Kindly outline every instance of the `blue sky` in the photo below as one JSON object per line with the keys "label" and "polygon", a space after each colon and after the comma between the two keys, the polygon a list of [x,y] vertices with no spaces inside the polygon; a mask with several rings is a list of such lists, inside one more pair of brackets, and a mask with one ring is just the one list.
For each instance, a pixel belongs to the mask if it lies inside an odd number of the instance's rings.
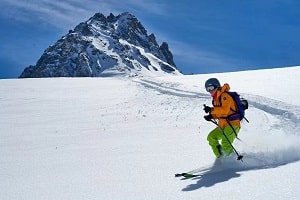
{"label": "blue sky", "polygon": [[97,11],[107,15],[111,13],[117,15],[127,11],[135,15],[147,30],[149,34],[154,33],[157,40],[160,44],[164,41],[168,43],[176,64],[183,73],[188,74],[210,73],[293,66],[300,65],[300,38],[300,0],[200,0],[196,1],[192,0],[179,1],[169,0],[128,0],[124,1],[116,0],[59,0],[1,0],[0,5],[1,9],[0,16],[0,78],[17,78],[26,66],[35,64],[47,47],[53,44],[75,26],[93,16]]}

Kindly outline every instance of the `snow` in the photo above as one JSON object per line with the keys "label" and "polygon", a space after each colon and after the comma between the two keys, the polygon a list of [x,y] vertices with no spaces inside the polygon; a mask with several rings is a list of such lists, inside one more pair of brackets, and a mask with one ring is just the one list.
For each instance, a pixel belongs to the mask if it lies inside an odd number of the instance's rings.
{"label": "snow", "polygon": [[[215,74],[127,78],[61,78],[0,80],[0,199],[4,200],[89,199],[132,199],[178,200],[187,199],[209,199],[213,200],[228,199],[299,199],[300,174],[299,170],[300,164],[300,103],[299,84],[300,67]],[[214,165],[215,158],[206,140],[207,133],[216,126],[204,120],[203,104],[210,104],[211,100],[203,87],[205,80],[210,77],[217,77],[222,83],[229,82],[232,91],[238,91],[250,101],[250,108],[245,112],[250,123],[243,122],[239,137],[242,141],[236,140],[233,145],[244,157],[243,162],[237,161],[235,155]],[[203,176],[184,180],[174,177],[175,173],[189,171],[207,166],[211,171]]]}

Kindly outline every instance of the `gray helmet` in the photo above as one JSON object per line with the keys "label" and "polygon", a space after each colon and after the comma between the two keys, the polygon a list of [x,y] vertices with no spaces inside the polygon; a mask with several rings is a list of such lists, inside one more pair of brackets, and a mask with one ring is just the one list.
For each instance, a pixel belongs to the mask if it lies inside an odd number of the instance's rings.
{"label": "gray helmet", "polygon": [[221,86],[219,81],[217,81],[219,80],[215,78],[212,78],[208,79],[205,83],[205,88],[209,87],[210,86],[215,86],[216,88],[220,88]]}

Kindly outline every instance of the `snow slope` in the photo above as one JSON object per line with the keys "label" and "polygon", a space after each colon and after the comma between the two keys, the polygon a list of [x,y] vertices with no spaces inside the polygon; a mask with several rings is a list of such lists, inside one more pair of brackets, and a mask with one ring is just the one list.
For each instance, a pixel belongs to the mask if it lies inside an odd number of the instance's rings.
{"label": "snow slope", "polygon": [[[91,200],[140,199],[158,200],[207,199],[215,200],[226,199],[299,199],[300,171],[300,98],[299,87],[300,67],[291,67],[278,69],[217,74],[166,76],[147,78],[67,78],[0,80],[0,200],[85,199]],[[203,119],[202,104],[210,104],[211,100],[203,87],[205,80],[210,77],[217,77],[223,83],[228,82],[233,91],[238,91],[250,101],[250,107],[246,114],[250,123],[243,122],[239,137],[242,141],[235,140],[234,145],[240,154],[244,154],[244,162],[236,161],[234,155],[218,164],[214,164],[215,159],[206,140],[207,133],[216,126]],[[193,170],[209,166],[208,172],[199,177],[185,180],[173,177],[175,173]]]}

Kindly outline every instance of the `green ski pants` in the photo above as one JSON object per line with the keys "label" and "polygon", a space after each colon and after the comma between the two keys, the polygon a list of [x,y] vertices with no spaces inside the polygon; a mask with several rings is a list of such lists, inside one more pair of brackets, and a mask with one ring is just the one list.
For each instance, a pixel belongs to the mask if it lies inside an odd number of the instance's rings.
{"label": "green ski pants", "polygon": [[[207,137],[207,139],[216,157],[220,157],[222,154],[228,156],[226,155],[230,155],[233,151],[232,145],[231,145],[236,137],[240,129],[238,126],[232,126],[232,127],[229,125],[222,129],[218,127],[217,127],[210,132]],[[227,136],[228,140],[226,139]],[[235,132],[233,130],[234,128]],[[228,141],[229,139],[229,143]]]}

